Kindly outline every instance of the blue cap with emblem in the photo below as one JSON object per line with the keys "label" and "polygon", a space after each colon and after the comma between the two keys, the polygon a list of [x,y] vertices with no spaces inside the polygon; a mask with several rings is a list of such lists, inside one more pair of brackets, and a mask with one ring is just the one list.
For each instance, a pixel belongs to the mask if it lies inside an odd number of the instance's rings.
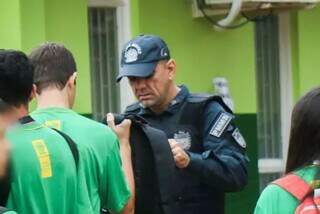
{"label": "blue cap with emblem", "polygon": [[120,71],[116,81],[118,82],[124,77],[137,77],[144,78],[148,77],[152,75],[157,64],[161,60],[170,59],[170,53],[168,48],[166,44],[160,37],[153,35],[140,35],[131,40],[127,43],[122,51]]}

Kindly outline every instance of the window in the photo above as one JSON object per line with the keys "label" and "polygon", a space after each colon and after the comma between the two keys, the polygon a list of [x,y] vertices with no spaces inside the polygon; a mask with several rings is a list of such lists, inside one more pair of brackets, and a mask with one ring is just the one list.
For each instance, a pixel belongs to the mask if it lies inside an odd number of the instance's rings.
{"label": "window", "polygon": [[107,112],[119,112],[119,87],[116,82],[116,78],[118,71],[117,27],[117,21],[116,8],[98,7],[90,7],[88,12],[90,51],[91,75],[93,110],[93,115],[94,119],[101,120]]}
{"label": "window", "polygon": [[256,23],[255,27],[256,49],[256,66],[257,88],[257,119],[259,156],[260,189],[262,189],[271,181],[281,176],[284,171],[288,139],[291,104],[291,68],[289,39],[289,25],[290,21],[288,13],[284,15],[267,17]]}

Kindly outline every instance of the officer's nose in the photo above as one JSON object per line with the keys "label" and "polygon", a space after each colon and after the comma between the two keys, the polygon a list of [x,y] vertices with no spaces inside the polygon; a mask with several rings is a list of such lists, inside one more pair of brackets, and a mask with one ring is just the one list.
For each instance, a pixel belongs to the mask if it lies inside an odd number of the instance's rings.
{"label": "officer's nose", "polygon": [[137,90],[141,90],[145,88],[146,86],[146,79],[144,78],[136,78],[135,82],[134,83],[135,87]]}

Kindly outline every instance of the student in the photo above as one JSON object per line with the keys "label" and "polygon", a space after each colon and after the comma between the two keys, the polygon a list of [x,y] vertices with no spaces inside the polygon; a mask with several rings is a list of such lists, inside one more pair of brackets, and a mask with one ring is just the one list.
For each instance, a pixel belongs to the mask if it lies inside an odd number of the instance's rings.
{"label": "student", "polygon": [[35,89],[33,86],[33,69],[27,57],[23,52],[11,50],[0,50],[0,98],[14,109],[7,114],[11,127],[7,133],[7,137],[12,147],[10,166],[10,183],[7,202],[7,207],[16,211],[20,214],[69,214],[76,213],[77,187],[77,178],[76,159],[69,144],[64,137],[55,131],[40,124],[34,121],[32,117],[28,116],[28,104]]}
{"label": "student", "polygon": [[36,120],[49,126],[54,127],[68,134],[79,145],[80,160],[83,165],[81,172],[86,180],[87,191],[91,206],[89,211],[99,214],[102,207],[114,213],[133,213],[134,209],[133,204],[134,194],[131,194],[126,178],[130,185],[132,193],[134,193],[133,176],[130,154],[129,133],[122,132],[122,126],[130,126],[129,121],[125,121],[121,126],[113,126],[118,135],[121,131],[120,138],[120,152],[118,139],[111,129],[104,125],[84,117],[71,110],[74,103],[76,92],[77,69],[75,60],[71,52],[62,45],[53,43],[46,43],[33,50],[29,57],[35,68],[34,82],[37,87],[36,97],[38,106],[37,110],[32,113],[32,117]]}
{"label": "student", "polygon": [[[319,163],[320,157],[320,87],[312,90],[305,95],[298,101],[293,110],[292,116],[288,156],[287,160],[286,171],[287,175],[267,186],[260,196],[255,209],[255,214],[268,214],[303,213],[296,210],[308,209],[310,213],[319,213],[318,209],[315,205],[319,205],[315,199],[314,190],[319,188],[319,182],[314,182],[319,179],[320,167]],[[309,202],[304,200],[308,198]]]}

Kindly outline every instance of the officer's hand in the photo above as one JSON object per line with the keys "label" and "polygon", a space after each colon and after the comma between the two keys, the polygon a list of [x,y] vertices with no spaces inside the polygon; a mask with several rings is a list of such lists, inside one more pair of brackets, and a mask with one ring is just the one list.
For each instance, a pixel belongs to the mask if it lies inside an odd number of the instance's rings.
{"label": "officer's hand", "polygon": [[116,126],[114,120],[114,116],[112,113],[108,113],[107,116],[107,123],[110,128],[115,132],[118,137],[120,142],[129,142],[130,134],[131,120],[127,119],[123,120],[121,124],[117,125]]}
{"label": "officer's hand", "polygon": [[189,165],[190,161],[190,157],[189,156],[185,151],[185,150],[181,148],[179,144],[174,139],[170,139],[168,140],[171,147],[172,152],[174,157],[175,162],[177,167],[181,169],[185,168]]}

